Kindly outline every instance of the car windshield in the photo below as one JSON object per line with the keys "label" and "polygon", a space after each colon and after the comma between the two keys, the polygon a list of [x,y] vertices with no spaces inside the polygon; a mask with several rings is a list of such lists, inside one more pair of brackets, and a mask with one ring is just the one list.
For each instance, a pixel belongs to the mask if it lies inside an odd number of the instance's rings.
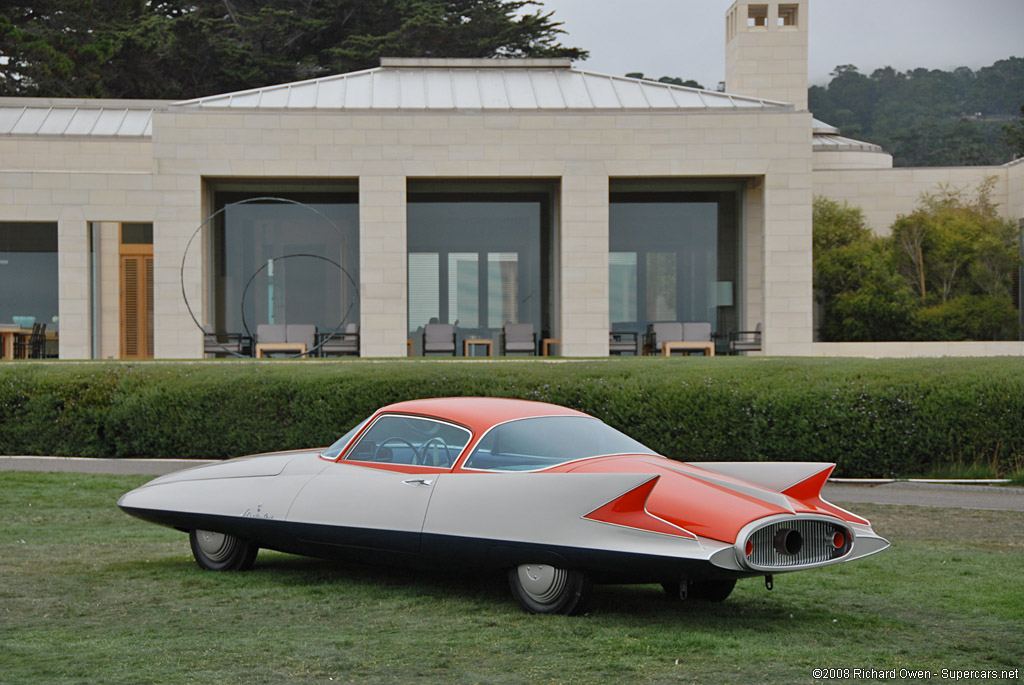
{"label": "car windshield", "polygon": [[322,452],[323,457],[331,459],[336,459],[344,448],[361,429],[366,424],[369,419],[365,419],[347,432],[327,449]]}
{"label": "car windshield", "polygon": [[452,467],[471,437],[470,430],[438,420],[402,415],[385,415],[379,417],[351,448],[346,455],[345,460],[448,468]]}
{"label": "car windshield", "polygon": [[464,464],[466,468],[496,471],[520,471],[537,470],[580,459],[615,454],[657,454],[645,446],[595,418],[574,416],[554,416],[516,420],[496,426],[483,437]]}

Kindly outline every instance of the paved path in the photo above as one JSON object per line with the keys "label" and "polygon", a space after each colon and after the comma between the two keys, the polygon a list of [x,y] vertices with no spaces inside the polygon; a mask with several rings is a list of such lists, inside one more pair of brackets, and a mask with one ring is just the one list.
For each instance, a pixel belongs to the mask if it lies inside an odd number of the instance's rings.
{"label": "paved path", "polygon": [[[868,485],[828,483],[822,493],[828,501],[852,502],[1017,511],[1024,511],[1024,488],[997,486],[894,482]],[[100,459],[65,457],[44,457],[0,456],[0,470],[75,472],[86,473],[159,475],[211,462],[203,460]]]}
{"label": "paved path", "polygon": [[828,483],[823,490],[823,496],[827,501],[908,505],[1015,511],[1024,511],[1024,488],[1000,486],[895,482],[891,483],[868,485],[838,484]]}

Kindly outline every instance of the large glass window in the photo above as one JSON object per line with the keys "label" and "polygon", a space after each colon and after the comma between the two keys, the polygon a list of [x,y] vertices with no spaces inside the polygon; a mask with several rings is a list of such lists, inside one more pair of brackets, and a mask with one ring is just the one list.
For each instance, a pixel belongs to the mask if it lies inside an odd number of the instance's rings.
{"label": "large glass window", "polygon": [[552,315],[551,273],[553,269],[551,214],[553,189],[550,184],[522,183],[410,182],[408,197],[408,301],[409,335],[417,355],[421,353],[424,327],[430,323],[448,323],[456,326],[457,350],[462,350],[462,339],[492,339],[495,353],[499,353],[502,328],[507,323],[532,323],[538,340],[550,334]]}
{"label": "large glass window", "polygon": [[32,323],[46,323],[48,332],[56,330],[58,325],[58,228],[55,222],[0,222],[0,323],[7,324],[21,323],[24,327],[31,328]]}
{"label": "large glass window", "polygon": [[359,256],[358,197],[354,185],[327,187],[238,186],[219,184],[214,186],[214,211],[220,211],[213,223],[213,322],[218,331],[255,333],[258,324],[315,324],[321,332],[334,330],[342,323],[359,323]]}
{"label": "large glass window", "polygon": [[681,184],[614,180],[611,186],[609,241],[609,303],[612,331],[636,331],[641,337],[649,324],[660,321],[709,322],[722,341],[735,326],[737,305],[740,241],[738,213],[740,188],[726,183],[689,189]]}

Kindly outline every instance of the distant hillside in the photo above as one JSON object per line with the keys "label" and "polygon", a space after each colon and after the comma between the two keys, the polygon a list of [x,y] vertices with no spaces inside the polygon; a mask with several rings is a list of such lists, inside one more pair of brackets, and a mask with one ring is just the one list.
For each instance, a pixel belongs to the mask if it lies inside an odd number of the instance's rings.
{"label": "distant hillside", "polygon": [[841,129],[843,135],[878,144],[894,155],[895,166],[966,166],[1000,164],[1012,160],[1012,149],[1003,137],[1003,126],[1017,119],[1024,101],[1024,58],[1012,57],[976,71],[963,67],[950,72],[922,69],[899,73],[891,68],[878,69],[869,76],[861,74],[854,65],[838,65],[828,86],[814,86],[809,89],[809,106],[815,117]]}

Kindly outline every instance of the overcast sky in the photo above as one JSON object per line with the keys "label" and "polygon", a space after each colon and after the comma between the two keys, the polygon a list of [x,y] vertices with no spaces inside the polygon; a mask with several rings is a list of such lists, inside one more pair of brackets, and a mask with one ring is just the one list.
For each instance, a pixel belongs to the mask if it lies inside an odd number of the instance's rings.
{"label": "overcast sky", "polygon": [[[825,85],[830,79],[829,73],[839,64],[855,64],[865,75],[885,65],[902,71],[919,67],[950,70],[962,65],[976,69],[1012,56],[1024,57],[1024,0],[811,0],[809,74],[811,85]],[[619,76],[629,72],[642,72],[648,77],[674,76],[696,80],[711,90],[725,78],[724,17],[733,0],[542,0],[543,7],[564,24],[563,44],[590,50],[590,58],[576,67]]]}

